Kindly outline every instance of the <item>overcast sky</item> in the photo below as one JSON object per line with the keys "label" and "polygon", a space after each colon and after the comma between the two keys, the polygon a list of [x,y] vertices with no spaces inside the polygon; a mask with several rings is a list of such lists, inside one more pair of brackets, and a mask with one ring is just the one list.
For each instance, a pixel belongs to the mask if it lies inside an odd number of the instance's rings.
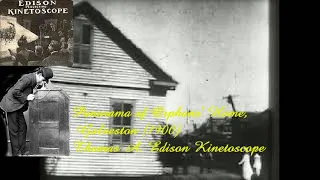
{"label": "overcast sky", "polygon": [[[269,24],[268,1],[264,0],[223,0],[200,0],[194,1],[188,0],[87,0],[92,4],[108,19],[141,49],[166,72],[179,82],[177,89],[168,93],[167,110],[175,110],[180,106],[186,108],[188,104],[188,89],[190,85],[190,104],[191,110],[199,110],[202,106],[206,108],[210,106],[224,106],[231,110],[231,106],[221,98],[230,94],[239,95],[234,100],[235,106],[238,111],[262,111],[268,108],[269,79],[268,60]],[[169,122],[175,124],[183,123],[186,119],[176,118]],[[194,120],[199,123],[209,116],[207,112],[200,118]],[[75,4],[81,0],[74,0]]]}

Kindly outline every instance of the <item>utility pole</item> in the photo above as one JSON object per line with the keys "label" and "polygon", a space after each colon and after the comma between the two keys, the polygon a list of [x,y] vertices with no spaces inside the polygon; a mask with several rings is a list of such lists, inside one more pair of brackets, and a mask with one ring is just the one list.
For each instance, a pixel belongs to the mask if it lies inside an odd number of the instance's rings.
{"label": "utility pole", "polygon": [[233,97],[237,97],[239,95],[229,95],[225,97],[223,97],[223,99],[227,99],[227,103],[231,104],[233,111],[236,112],[235,105],[234,107]]}
{"label": "utility pole", "polygon": [[[233,97],[239,96],[237,95],[233,95],[229,94],[228,96],[224,97],[223,98],[223,99],[227,99],[227,103],[231,104],[233,111],[236,112],[235,105],[234,107]],[[232,125],[235,119],[235,117],[231,117],[231,126],[234,126]],[[231,134],[230,138],[232,138],[233,130],[233,128]]]}
{"label": "utility pole", "polygon": [[[188,87],[187,92],[188,100],[187,109],[187,113],[191,112],[190,111],[190,78],[188,78],[188,85],[187,89]],[[186,117],[187,127],[187,143],[189,143],[189,118],[188,113]]]}
{"label": "utility pole", "polygon": [[[187,110],[187,115],[186,119],[187,129],[187,143],[189,143],[189,118],[188,114],[190,111],[190,76],[191,78],[190,73],[190,71],[188,71],[188,77],[187,92],[188,99]],[[187,53],[186,56],[187,61],[186,65],[188,68],[189,62],[188,64],[189,60],[189,57]]]}

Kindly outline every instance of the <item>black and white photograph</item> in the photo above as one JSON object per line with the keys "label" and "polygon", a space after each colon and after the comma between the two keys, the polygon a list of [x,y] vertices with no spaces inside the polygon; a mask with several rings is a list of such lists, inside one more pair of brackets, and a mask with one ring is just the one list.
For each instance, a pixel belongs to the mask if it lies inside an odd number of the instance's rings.
{"label": "black and white photograph", "polygon": [[[8,65],[0,66],[0,105],[2,152],[6,173],[27,176],[34,178],[56,180],[83,179],[188,180],[277,180],[279,171],[278,149],[279,97],[277,42],[276,30],[273,23],[277,20],[275,2],[266,0],[176,0],[73,0],[72,19],[60,21],[53,29],[58,29],[62,26],[73,26],[65,35],[72,37],[73,43],[69,52],[72,56],[72,64],[42,64],[28,65],[18,62],[18,66]],[[42,42],[38,39],[31,44]],[[17,170],[15,166],[24,167]],[[10,55],[13,60],[17,57]],[[51,36],[44,32],[45,36]]]}
{"label": "black and white photograph", "polygon": [[73,19],[72,0],[43,0],[39,1],[15,0],[2,0],[0,3],[0,15],[1,19],[0,28],[0,66],[54,66],[58,65],[63,66],[71,66],[73,63],[72,55],[73,33]]}

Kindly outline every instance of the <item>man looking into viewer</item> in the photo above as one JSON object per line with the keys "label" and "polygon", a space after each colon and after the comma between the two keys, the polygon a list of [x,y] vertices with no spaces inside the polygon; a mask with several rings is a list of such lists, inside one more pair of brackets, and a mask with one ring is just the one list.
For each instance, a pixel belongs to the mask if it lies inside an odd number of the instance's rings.
{"label": "man looking into viewer", "polygon": [[35,99],[33,92],[34,88],[41,84],[43,81],[47,81],[53,77],[53,71],[49,68],[43,68],[35,72],[23,75],[17,82],[14,86],[9,89],[7,93],[3,98],[0,103],[0,108],[5,111],[7,115],[8,125],[12,151],[12,156],[18,156],[27,154],[26,149],[26,143],[27,125],[23,113],[25,111],[28,109],[28,101],[31,101]]}

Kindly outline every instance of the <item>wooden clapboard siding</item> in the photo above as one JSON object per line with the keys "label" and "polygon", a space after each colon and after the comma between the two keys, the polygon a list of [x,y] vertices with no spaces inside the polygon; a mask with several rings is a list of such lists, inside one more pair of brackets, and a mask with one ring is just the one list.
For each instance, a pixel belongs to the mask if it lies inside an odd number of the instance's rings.
{"label": "wooden clapboard siding", "polygon": [[[147,124],[154,125],[158,125],[165,121],[165,117],[157,118],[151,115],[151,109],[161,106],[165,107],[165,91],[176,88],[177,82],[160,68],[146,55],[128,39],[99,12],[87,2],[84,1],[74,6],[74,16],[80,18],[84,19],[91,23],[93,27],[91,54],[91,64],[89,68],[69,67],[65,67],[57,66],[52,68],[54,72],[54,77],[51,81],[54,87],[61,88],[67,93],[70,98],[70,119],[69,123],[70,133],[70,156],[52,157],[47,158],[45,167],[48,174],[62,176],[141,176],[162,174],[162,165],[158,158],[158,154],[150,151],[149,142],[157,140],[151,135],[142,135],[144,129]],[[77,152],[74,145],[75,141],[91,142],[91,146],[110,146],[109,135],[91,135],[86,138],[77,131],[77,127],[92,124],[93,128],[99,128],[103,123],[105,128],[110,128],[110,118],[104,117],[91,118],[87,117],[73,117],[73,110],[75,106],[81,105],[86,107],[87,111],[111,111],[111,98],[120,99],[127,99],[134,100],[134,106],[133,113],[148,108],[147,114],[143,120],[133,117],[131,127],[138,130],[138,135],[131,135],[131,144],[135,144],[141,141],[140,152],[134,152],[128,153],[122,152],[118,153],[96,152]],[[152,97],[150,93],[158,95]],[[158,83],[153,84],[154,81],[158,81]]]}
{"label": "wooden clapboard siding", "polygon": [[[70,98],[70,156],[62,157],[59,161],[55,162],[53,158],[48,158],[46,168],[47,172],[53,175],[74,176],[139,176],[153,174],[160,174],[162,169],[161,164],[157,159],[157,154],[150,151],[149,142],[156,140],[150,135],[142,136],[143,128],[148,124],[156,125],[166,120],[163,118],[154,118],[148,109],[146,117],[142,120],[135,118],[132,119],[132,128],[137,129],[139,134],[132,136],[132,144],[136,144],[140,140],[141,144],[140,148],[141,152],[125,153],[86,152],[76,152],[74,142],[78,140],[90,142],[95,146],[109,146],[109,140],[108,135],[92,135],[86,138],[75,130],[78,126],[82,126],[88,124],[92,124],[93,128],[99,128],[103,123],[108,129],[110,120],[106,117],[95,118],[77,117],[73,117],[73,109],[75,106],[82,105],[86,107],[88,111],[111,111],[110,100],[112,98],[130,99],[135,100],[134,111],[141,111],[147,107],[150,109],[160,106],[165,106],[165,97],[150,96],[148,90],[139,90],[105,87],[97,87],[72,84],[67,84],[56,82],[53,86],[64,90]],[[82,94],[85,92],[87,93],[86,97]]]}
{"label": "wooden clapboard siding", "polygon": [[92,84],[107,85],[120,86],[140,88],[149,88],[149,81],[155,79],[155,78],[146,71],[137,63],[129,56],[118,46],[114,43],[104,34],[96,27],[94,25],[93,36],[93,46],[91,50],[92,56],[91,55],[92,64],[90,69],[79,68],[63,67],[52,67],[55,75],[54,80],[57,81]]}

